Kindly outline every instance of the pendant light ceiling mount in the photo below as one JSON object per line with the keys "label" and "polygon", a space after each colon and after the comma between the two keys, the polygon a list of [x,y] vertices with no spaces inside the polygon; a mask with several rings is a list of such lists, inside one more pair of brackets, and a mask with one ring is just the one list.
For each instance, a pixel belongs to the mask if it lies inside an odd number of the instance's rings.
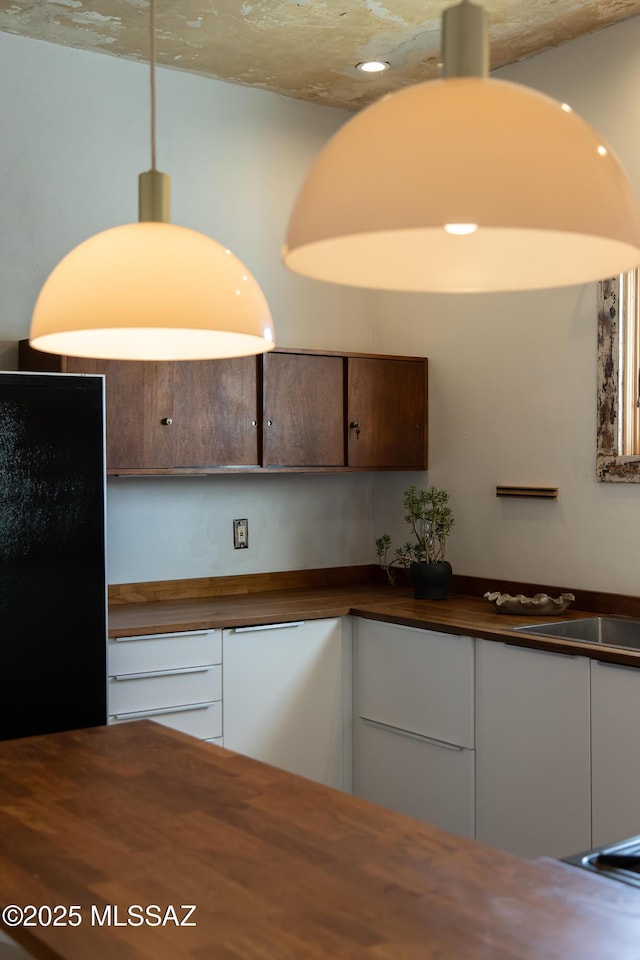
{"label": "pendant light ceiling mount", "polygon": [[407,87],[384,97],[352,118],[328,141],[312,167],[292,211],[283,259],[292,271],[320,280],[368,288],[431,292],[477,292],[533,289],[585,283],[626,270],[640,262],[640,211],[632,189],[613,151],[587,123],[564,105],[532,89],[488,76],[488,31],[484,9],[464,0],[443,13],[443,78]]}
{"label": "pendant light ceiling mount", "polygon": [[187,360],[244,356],[266,352],[274,347],[273,321],[264,294],[247,268],[227,248],[199,232],[169,223],[169,176],[156,170],[155,81],[155,0],[150,2],[151,170],[139,175],[139,221],[106,230],[81,243],[58,264],[43,286],[34,309],[30,338],[31,345],[40,351],[72,356],[132,360]]}

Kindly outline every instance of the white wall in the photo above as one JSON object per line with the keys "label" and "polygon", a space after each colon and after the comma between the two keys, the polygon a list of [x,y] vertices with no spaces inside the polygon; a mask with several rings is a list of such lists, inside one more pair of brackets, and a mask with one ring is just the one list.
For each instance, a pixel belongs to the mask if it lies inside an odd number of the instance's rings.
{"label": "white wall", "polygon": [[[430,482],[450,489],[457,519],[447,555],[458,573],[537,582],[632,594],[640,593],[638,530],[640,526],[640,485],[597,483],[595,479],[596,393],[596,327],[595,284],[552,291],[467,296],[386,294],[379,297],[382,313],[376,333],[376,347],[383,351],[412,352],[430,357]],[[640,18],[636,18],[500,71],[496,76],[532,86],[570,104],[606,138],[619,155],[640,197],[640,129],[637,122],[640,91]],[[399,506],[405,478],[395,475],[376,479],[375,536],[387,529],[397,538],[406,539]],[[509,501],[495,497],[496,484],[558,485],[559,501]]]}
{"label": "white wall", "polygon": [[[116,480],[110,485],[108,509],[114,518],[109,526],[109,547],[112,582],[173,579],[177,569],[184,578],[323,567],[342,566],[371,562],[373,496],[371,479],[366,476],[333,474],[321,476],[300,475],[197,478],[154,478],[153,482],[136,478]],[[245,518],[249,520],[249,549],[233,550],[232,518]]]}
{"label": "white wall", "polygon": [[[17,364],[17,340],[28,337],[31,312],[40,287],[59,259],[90,234],[137,218],[137,175],[150,166],[148,68],[143,65],[0,33],[0,133],[0,368],[14,369]],[[289,212],[310,163],[327,138],[348,115],[268,93],[164,69],[158,69],[158,166],[172,176],[172,221],[200,230],[228,246],[244,261],[262,285],[274,315],[277,342],[281,345],[332,349],[371,350],[373,343],[372,309],[375,295],[303,280],[286,271],[279,261]],[[110,583],[364,563],[371,560],[373,477],[340,475],[314,478],[236,477],[111,480],[108,491],[108,573]],[[250,549],[232,551],[232,518],[247,516],[250,524]]]}
{"label": "white wall", "polygon": [[[345,113],[161,68],[158,72],[159,165],[172,175],[173,221],[199,229],[230,246],[255,274],[270,300],[281,345],[403,353],[430,356],[430,469],[428,473],[314,477],[271,477],[113,480],[109,486],[109,580],[115,582],[363,563],[373,559],[373,538],[385,530],[405,539],[400,495],[410,482],[430,482],[450,488],[458,517],[448,553],[457,572],[638,594],[636,533],[640,523],[640,485],[597,484],[595,480],[595,286],[522,294],[443,296],[361,293],[291,276],[278,262],[288,211],[309,164],[326,138],[346,119]],[[30,312],[43,280],[63,254],[93,232],[135,218],[137,173],[148,167],[147,69],[142,65],[0,34],[0,131],[0,366],[15,367],[15,341],[28,335]],[[501,76],[530,84],[568,102],[600,131],[620,155],[640,195],[640,139],[636,113],[640,85],[640,19],[636,18],[501,71]],[[509,502],[494,497],[496,483],[558,485],[559,501]],[[251,546],[248,551],[230,551],[232,518],[249,517]]]}

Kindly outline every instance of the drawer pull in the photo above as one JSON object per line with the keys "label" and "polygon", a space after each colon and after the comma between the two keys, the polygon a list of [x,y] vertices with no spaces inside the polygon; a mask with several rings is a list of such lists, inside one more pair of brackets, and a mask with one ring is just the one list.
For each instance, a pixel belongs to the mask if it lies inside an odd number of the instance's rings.
{"label": "drawer pull", "polygon": [[596,660],[596,663],[606,667],[624,670],[631,671],[639,672],[639,667],[607,661]]}
{"label": "drawer pull", "polygon": [[185,675],[190,674],[205,673],[211,670],[214,665],[208,665],[195,667],[151,672],[146,672],[113,676],[111,679],[119,682],[124,681]]}
{"label": "drawer pull", "polygon": [[135,719],[148,718],[157,716],[205,710],[209,709],[213,705],[214,701],[201,703],[192,704],[175,707],[167,707],[150,710],[130,712],[121,714],[114,714],[113,717],[118,720]]}
{"label": "drawer pull", "polygon": [[504,645],[508,646],[510,649],[526,651],[551,656],[561,657],[565,659],[577,659],[579,655],[532,647],[530,647],[510,641],[505,641]]}
{"label": "drawer pull", "polygon": [[402,729],[397,727],[367,718],[361,717],[360,719],[366,724],[372,727],[396,734],[404,737],[426,743],[449,750],[461,752],[464,748],[461,746]]}
{"label": "drawer pull", "polygon": [[295,628],[304,625],[304,621],[298,621],[296,622],[290,622],[274,624],[257,625],[246,627],[240,627],[234,628],[231,632],[238,634],[287,628]]}
{"label": "drawer pull", "polygon": [[214,631],[204,630],[194,630],[196,631],[175,632],[159,634],[132,636],[127,636],[111,638],[116,643],[165,639],[178,637],[186,639],[188,637],[205,635]]}

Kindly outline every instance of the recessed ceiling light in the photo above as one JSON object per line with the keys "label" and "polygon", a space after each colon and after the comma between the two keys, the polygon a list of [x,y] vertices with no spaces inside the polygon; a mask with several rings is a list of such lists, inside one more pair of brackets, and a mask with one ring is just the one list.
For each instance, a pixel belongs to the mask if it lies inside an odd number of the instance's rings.
{"label": "recessed ceiling light", "polygon": [[367,61],[361,62],[356,65],[356,69],[362,72],[369,73],[375,73],[384,71],[390,68],[389,62],[376,60]]}

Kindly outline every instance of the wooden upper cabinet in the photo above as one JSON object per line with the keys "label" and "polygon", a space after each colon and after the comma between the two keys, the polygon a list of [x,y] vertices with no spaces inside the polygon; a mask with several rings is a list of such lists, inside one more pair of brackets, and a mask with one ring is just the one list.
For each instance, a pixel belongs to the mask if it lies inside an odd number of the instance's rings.
{"label": "wooden upper cabinet", "polygon": [[345,460],[344,438],[344,359],[340,356],[288,353],[267,353],[264,358],[263,466],[331,467],[344,466]]}
{"label": "wooden upper cabinet", "polygon": [[170,469],[173,465],[173,434],[170,422],[173,415],[173,372],[172,363],[105,360],[64,357],[66,373],[105,374],[106,424],[106,461],[108,470],[129,469]]}
{"label": "wooden upper cabinet", "polygon": [[263,355],[217,360],[163,362],[102,360],[56,356],[33,350],[27,341],[20,341],[20,369],[105,375],[108,474],[219,473],[233,468],[254,471],[425,469],[427,458],[427,359],[280,349]]}
{"label": "wooden upper cabinet", "polygon": [[46,369],[72,373],[105,374],[107,470],[111,473],[166,472],[189,470],[200,472],[220,466],[259,466],[258,391],[258,359],[254,357],[204,361],[170,362],[100,360],[46,355],[29,347],[27,340],[20,343],[20,369]]}
{"label": "wooden upper cabinet", "polygon": [[353,467],[416,469],[425,469],[427,465],[427,361],[423,359],[349,357],[347,361],[347,416],[348,420],[347,465]]}

